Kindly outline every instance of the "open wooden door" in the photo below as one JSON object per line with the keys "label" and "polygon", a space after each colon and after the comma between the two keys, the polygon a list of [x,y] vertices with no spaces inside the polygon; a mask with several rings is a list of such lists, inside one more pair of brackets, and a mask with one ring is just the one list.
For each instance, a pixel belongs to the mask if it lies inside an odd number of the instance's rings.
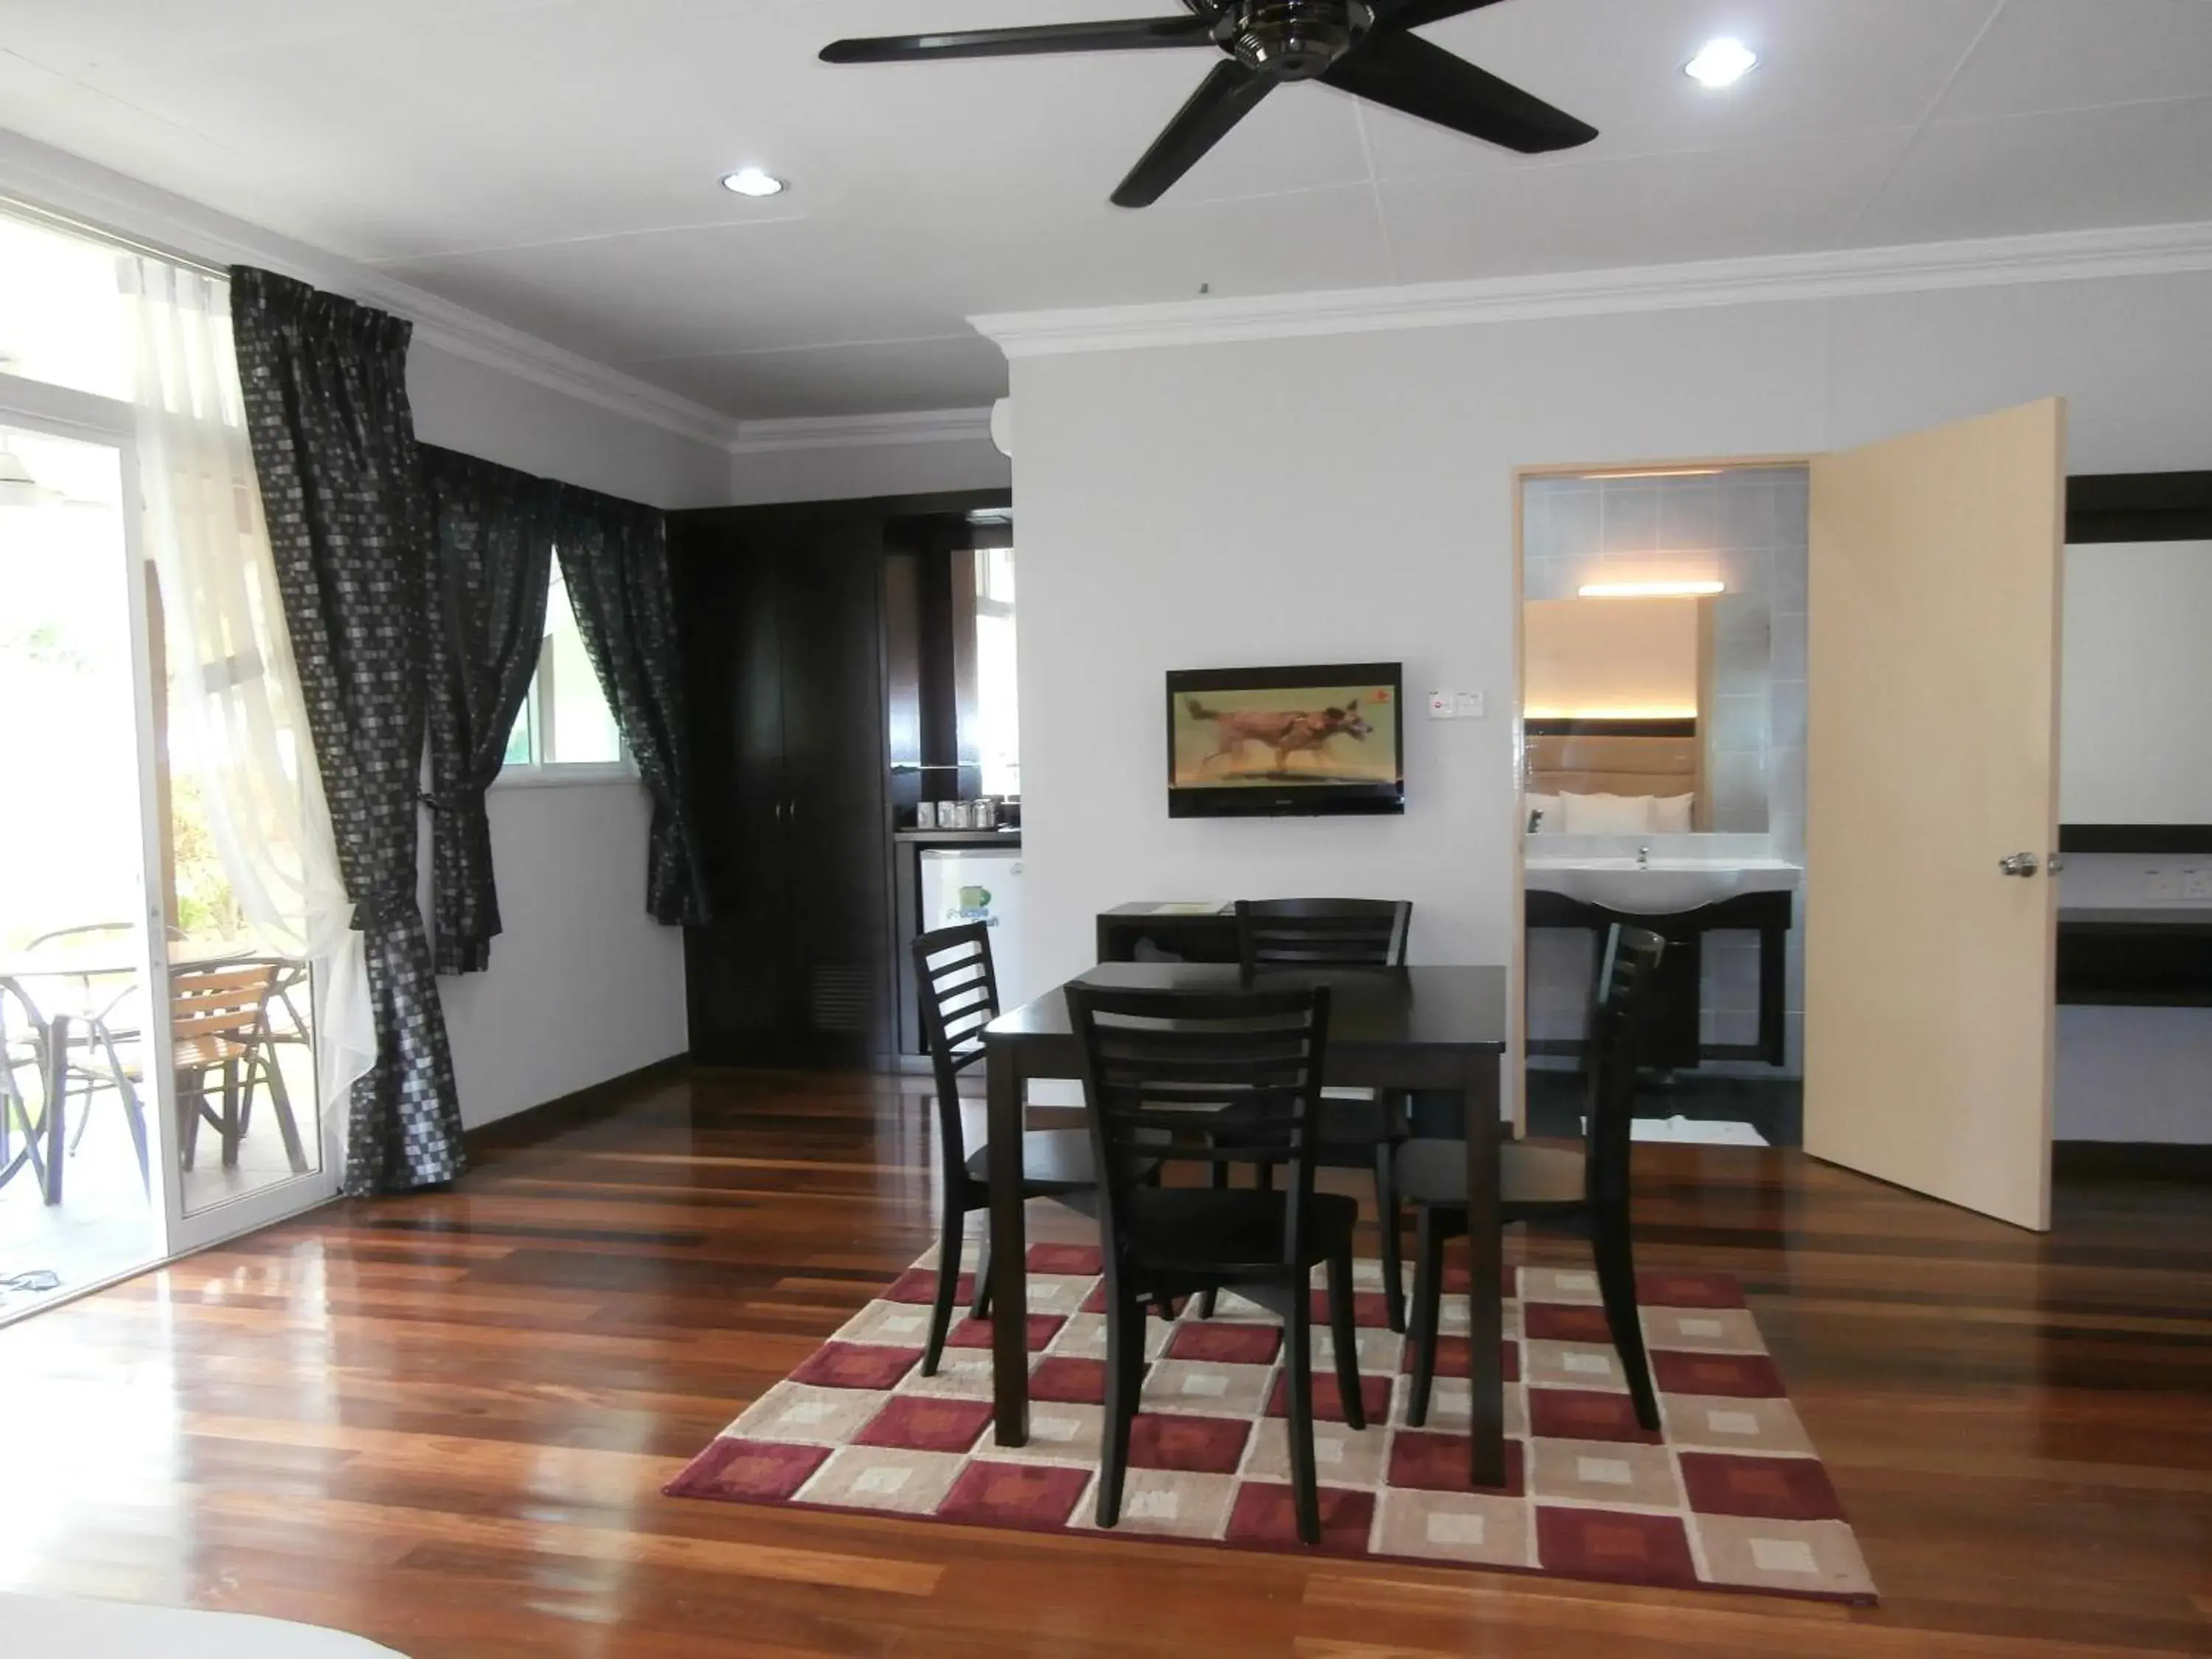
{"label": "open wooden door", "polygon": [[2046,867],[2056,842],[2059,615],[2064,481],[2064,405],[2054,399],[1814,460],[1811,476],[1804,1140],[1814,1156],[2030,1229],[2049,1227],[2056,896]]}

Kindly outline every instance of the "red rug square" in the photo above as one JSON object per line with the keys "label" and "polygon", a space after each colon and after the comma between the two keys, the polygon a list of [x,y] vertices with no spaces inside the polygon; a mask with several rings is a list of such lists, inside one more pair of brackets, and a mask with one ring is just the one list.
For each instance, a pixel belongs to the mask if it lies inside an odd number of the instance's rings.
{"label": "red rug square", "polygon": [[1103,1271],[1101,1252],[1097,1246],[1045,1243],[1030,1245],[1026,1258],[1027,1271],[1031,1273],[1086,1277],[1097,1276]]}
{"label": "red rug square", "polygon": [[1756,1398],[1779,1398],[1786,1393],[1771,1358],[1764,1355],[1711,1354],[1655,1351],[1650,1356],[1656,1386],[1661,1393]]}
{"label": "red rug square", "polygon": [[1532,1339],[1609,1345],[1613,1339],[1602,1307],[1547,1304],[1528,1304],[1523,1308],[1523,1335]]}
{"label": "red rug square", "polygon": [[[1313,1412],[1316,1421],[1346,1422],[1334,1371],[1316,1369],[1313,1377]],[[1362,1402],[1370,1425],[1381,1425],[1387,1419],[1391,1395],[1392,1378],[1364,1375],[1360,1377]],[[1286,1375],[1278,1375],[1269,1399],[1266,1414],[1272,1418],[1287,1418],[1289,1379]]]}
{"label": "red rug square", "polygon": [[1840,1520],[1842,1510],[1832,1486],[1821,1465],[1813,1459],[1684,1452],[1678,1456],[1685,1486],[1692,1510],[1699,1513],[1794,1521]]}
{"label": "red rug square", "polygon": [[[1435,1376],[1465,1379],[1470,1376],[1472,1347],[1470,1338],[1439,1336],[1437,1341]],[[1521,1374],[1519,1345],[1509,1339],[1501,1345],[1502,1376],[1508,1384],[1520,1381]],[[1405,1346],[1401,1368],[1407,1374],[1413,1372],[1416,1353],[1414,1344],[1410,1340]]]}
{"label": "red rug square", "polygon": [[935,1512],[939,1519],[1036,1531],[1055,1531],[1065,1527],[1091,1479],[1089,1470],[1016,1465],[977,1461],[963,1470]]}
{"label": "red rug square", "polygon": [[[1389,1324],[1387,1297],[1381,1291],[1354,1291],[1352,1297],[1355,1328],[1370,1329],[1387,1328]],[[1326,1289],[1316,1289],[1310,1294],[1310,1316],[1316,1328],[1328,1329],[1330,1316]]]}
{"label": "red rug square", "polygon": [[[989,1349],[993,1343],[993,1328],[991,1320],[963,1316],[953,1322],[945,1341],[949,1348]],[[1064,1316],[1032,1314],[1026,1317],[1026,1346],[1029,1352],[1040,1352],[1047,1347],[1066,1323]]]}
{"label": "red rug square", "polygon": [[1536,1437],[1657,1444],[1664,1438],[1659,1431],[1644,1430],[1636,1419],[1632,1401],[1626,1394],[1532,1388],[1528,1397],[1530,1431]]}
{"label": "red rug square", "polygon": [[1252,1428],[1250,1419],[1143,1413],[1132,1424],[1129,1457],[1130,1467],[1200,1474],[1231,1474],[1237,1471]]}
{"label": "red rug square", "polygon": [[989,1401],[916,1395],[895,1396],[855,1438],[854,1444],[924,1451],[963,1452],[971,1449],[992,1419],[993,1409]]}
{"label": "red rug square", "polygon": [[[1392,1443],[1388,1479],[1389,1486],[1413,1490],[1460,1492],[1468,1492],[1472,1451],[1470,1436],[1401,1429],[1396,1432]],[[1526,1492],[1526,1446],[1522,1441],[1510,1438],[1505,1443],[1507,1480],[1504,1487],[1474,1489],[1517,1498]]]}
{"label": "red rug square", "polygon": [[791,1374],[791,1381],[825,1387],[882,1391],[890,1389],[921,1359],[921,1349],[831,1342],[821,1348]]}
{"label": "red rug square", "polygon": [[[1241,1486],[1229,1522],[1225,1541],[1247,1547],[1306,1549],[1298,1539],[1293,1491],[1289,1486],[1255,1481]],[[1329,1553],[1356,1555],[1365,1553],[1376,1502],[1372,1492],[1322,1486],[1318,1492],[1322,1535],[1320,1548]]]}
{"label": "red rug square", "polygon": [[1105,1395],[1106,1369],[1104,1361],[1070,1356],[1047,1356],[1031,1371],[1030,1390],[1031,1400],[1042,1402],[1103,1405]]}
{"label": "red rug square", "polygon": [[1690,1586],[1698,1582],[1684,1524],[1674,1516],[1539,1505],[1536,1515],[1539,1559],[1546,1569],[1591,1577],[1650,1585]]}
{"label": "red rug square", "polygon": [[788,1500],[832,1453],[830,1448],[722,1438],[666,1488],[669,1495],[760,1502]]}
{"label": "red rug square", "polygon": [[[911,1304],[928,1305],[934,1303],[939,1277],[937,1268],[916,1268],[907,1270],[885,1290],[878,1299]],[[963,1308],[971,1305],[974,1293],[974,1273],[963,1272],[956,1277],[955,1306]]]}
{"label": "red rug square", "polygon": [[1642,1306],[1704,1309],[1743,1309],[1747,1304],[1741,1286],[1734,1278],[1727,1274],[1644,1269],[1637,1274],[1638,1303]]}
{"label": "red rug square", "polygon": [[1165,1352],[1168,1358],[1181,1360],[1260,1365],[1273,1364],[1282,1346],[1283,1333],[1279,1326],[1197,1321],[1178,1323]]}

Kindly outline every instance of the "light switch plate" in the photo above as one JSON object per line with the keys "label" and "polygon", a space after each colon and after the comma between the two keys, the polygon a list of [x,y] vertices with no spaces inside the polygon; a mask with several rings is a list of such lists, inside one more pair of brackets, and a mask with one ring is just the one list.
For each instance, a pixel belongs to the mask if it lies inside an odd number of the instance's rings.
{"label": "light switch plate", "polygon": [[2145,890],[2147,898],[2154,902],[2172,902],[2179,896],[2179,879],[2173,871],[2160,869],[2150,869],[2144,872]]}
{"label": "light switch plate", "polygon": [[2212,869],[2190,868],[2181,872],[2181,896],[2186,900],[2195,902],[2212,902]]}
{"label": "light switch plate", "polygon": [[1486,701],[1484,693],[1478,691],[1461,691],[1455,694],[1455,713],[1456,717],[1466,719],[1481,719],[1486,714]]}
{"label": "light switch plate", "polygon": [[1428,696],[1428,712],[1431,720],[1480,719],[1486,714],[1486,697],[1483,692],[1442,689],[1432,690]]}

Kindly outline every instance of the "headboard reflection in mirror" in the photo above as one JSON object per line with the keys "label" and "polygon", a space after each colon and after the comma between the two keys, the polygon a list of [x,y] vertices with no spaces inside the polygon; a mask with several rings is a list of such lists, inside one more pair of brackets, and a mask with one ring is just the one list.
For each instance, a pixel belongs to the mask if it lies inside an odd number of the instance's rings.
{"label": "headboard reflection in mirror", "polygon": [[1523,778],[1530,834],[1777,834],[1795,843],[1802,835],[1802,805],[1790,792],[1802,769],[1804,477],[1802,468],[1746,466],[1531,477],[1523,483]]}

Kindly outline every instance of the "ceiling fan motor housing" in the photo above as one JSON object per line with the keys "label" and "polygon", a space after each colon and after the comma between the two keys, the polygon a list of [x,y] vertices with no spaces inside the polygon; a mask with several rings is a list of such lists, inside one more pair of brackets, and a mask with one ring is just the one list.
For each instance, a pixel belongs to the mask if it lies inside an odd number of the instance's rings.
{"label": "ceiling fan motor housing", "polygon": [[1372,23],[1372,12],[1362,0],[1243,0],[1233,10],[1234,30],[1223,44],[1244,67],[1285,82],[1319,77],[1358,42]]}

